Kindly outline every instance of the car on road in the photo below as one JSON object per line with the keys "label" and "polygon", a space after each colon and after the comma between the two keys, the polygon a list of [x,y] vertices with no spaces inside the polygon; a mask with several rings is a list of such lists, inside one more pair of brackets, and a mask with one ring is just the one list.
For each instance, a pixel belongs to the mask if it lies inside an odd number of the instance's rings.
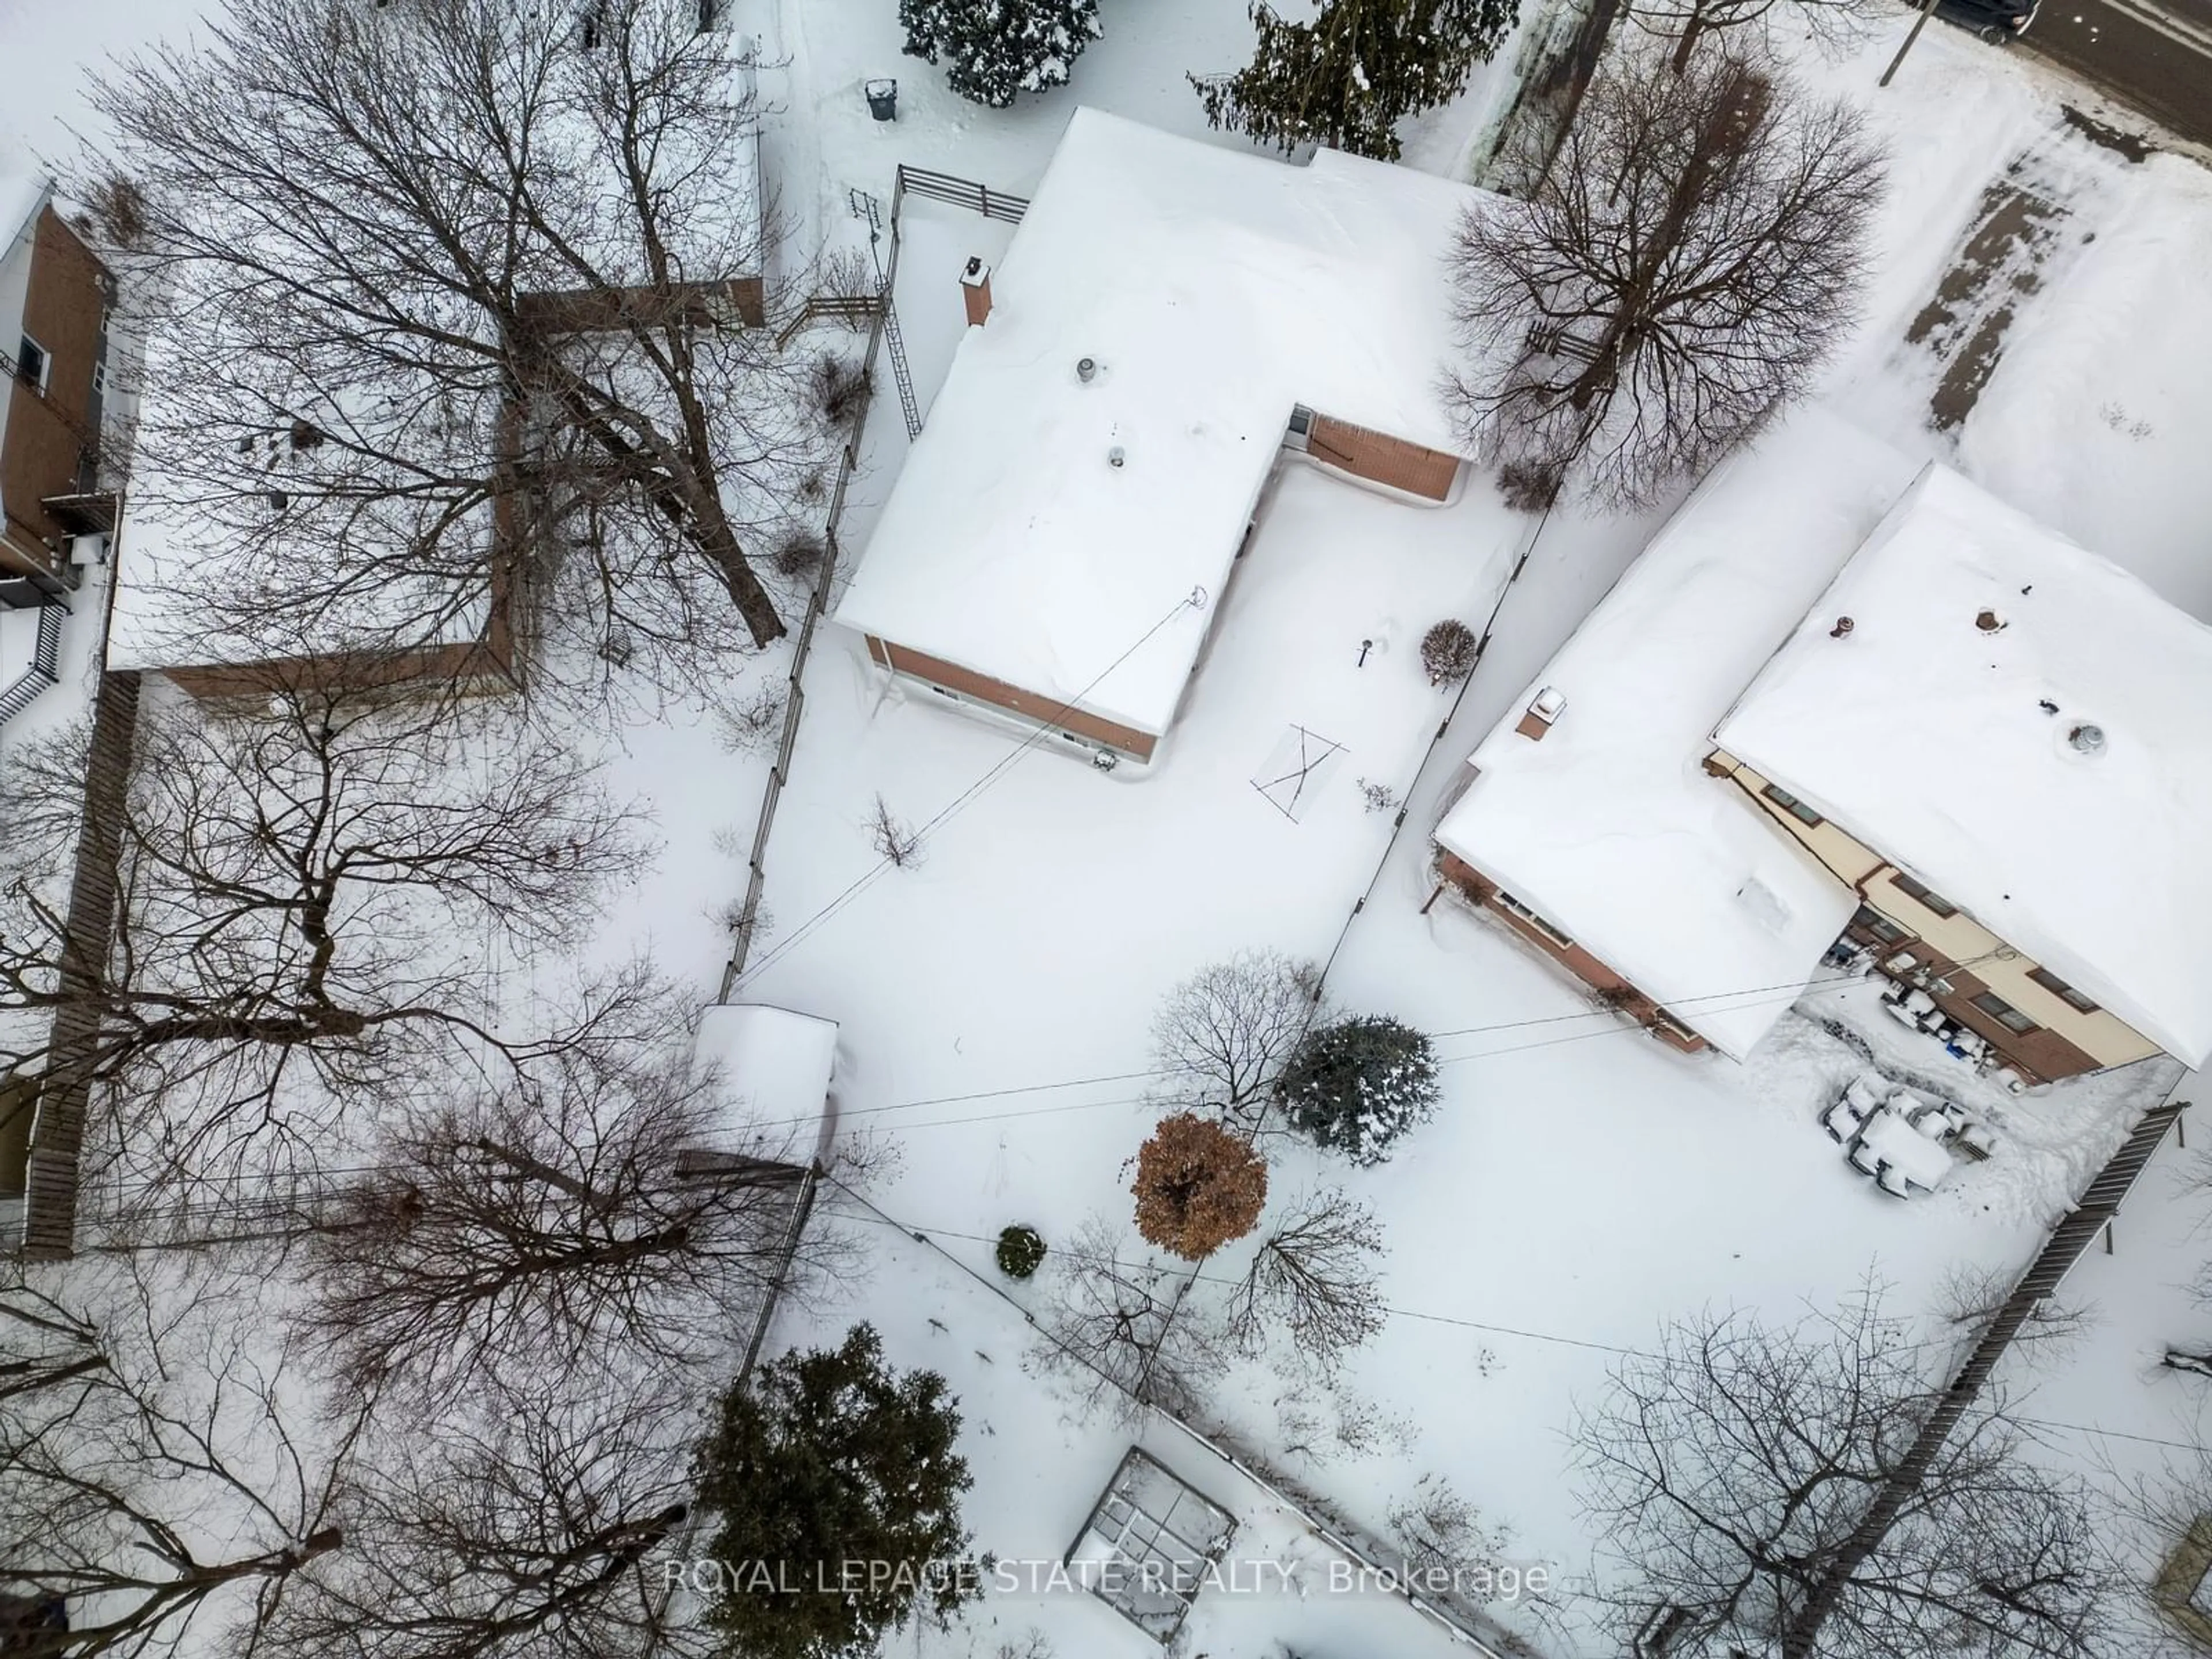
{"label": "car on road", "polygon": [[2036,15],[2041,0],[1936,0],[1936,15],[1976,34],[1979,39],[1994,45],[2005,46],[2026,32]]}

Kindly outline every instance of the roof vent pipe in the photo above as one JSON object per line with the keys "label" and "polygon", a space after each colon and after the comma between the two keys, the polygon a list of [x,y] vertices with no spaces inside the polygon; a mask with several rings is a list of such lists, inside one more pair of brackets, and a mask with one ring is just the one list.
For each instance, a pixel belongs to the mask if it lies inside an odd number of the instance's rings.
{"label": "roof vent pipe", "polygon": [[2094,755],[2102,752],[2106,744],[2106,735],[2100,726],[2089,722],[2074,726],[2067,734],[2068,744],[2075,751],[2087,755]]}
{"label": "roof vent pipe", "polygon": [[1107,458],[1109,465],[1119,470],[1125,465],[1126,455],[1122,447],[1117,445],[1109,448]]}
{"label": "roof vent pipe", "polygon": [[1086,356],[1079,359],[1076,364],[1076,372],[1079,381],[1087,385],[1094,380],[1097,371],[1096,359]]}

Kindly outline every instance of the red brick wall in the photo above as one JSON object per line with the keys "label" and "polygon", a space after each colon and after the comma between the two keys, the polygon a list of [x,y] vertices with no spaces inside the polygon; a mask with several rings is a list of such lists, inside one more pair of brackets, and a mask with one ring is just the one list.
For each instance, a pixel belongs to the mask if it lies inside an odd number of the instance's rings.
{"label": "red brick wall", "polygon": [[872,658],[880,665],[1032,720],[1106,744],[1138,759],[1150,759],[1157,738],[1061,703],[1058,699],[1022,690],[1009,684],[869,635],[866,641]]}
{"label": "red brick wall", "polygon": [[[0,444],[0,494],[7,511],[7,544],[0,544],[0,568],[52,569],[58,562],[43,544],[43,538],[65,536],[68,529],[40,507],[43,498],[70,493],[76,486],[82,441],[76,429],[87,427],[105,298],[106,269],[50,206],[36,223],[22,330],[50,356],[50,370],[44,396],[20,379],[9,382],[4,444]],[[13,358],[21,342],[13,337],[0,342],[0,349]]]}
{"label": "red brick wall", "polygon": [[1615,1010],[1644,1025],[1653,1036],[1685,1053],[1696,1053],[1709,1047],[1702,1037],[1651,1023],[1662,1009],[1626,979],[1578,945],[1562,945],[1495,901],[1500,885],[1448,851],[1438,848],[1437,867],[1441,874],[1457,890],[1602,995]]}
{"label": "red brick wall", "polygon": [[1316,459],[1354,474],[1431,500],[1447,499],[1460,464],[1459,458],[1318,414],[1312,419],[1307,451]]}

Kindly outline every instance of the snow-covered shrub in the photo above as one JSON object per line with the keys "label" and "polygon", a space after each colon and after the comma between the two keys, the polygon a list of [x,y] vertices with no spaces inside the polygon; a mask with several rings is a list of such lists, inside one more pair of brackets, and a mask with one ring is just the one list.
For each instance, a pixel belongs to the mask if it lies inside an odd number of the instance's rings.
{"label": "snow-covered shrub", "polygon": [[870,374],[863,364],[835,353],[824,353],[816,359],[809,373],[809,391],[814,411],[826,427],[834,431],[848,431],[858,426],[872,392]]}
{"label": "snow-covered shrub", "polygon": [[812,576],[818,569],[826,554],[826,543],[821,532],[804,526],[790,531],[776,543],[771,557],[776,572],[787,577]]}
{"label": "snow-covered shrub", "polygon": [[1405,117],[1448,101],[1460,94],[1476,64],[1487,60],[1516,20],[1513,0],[1325,0],[1307,16],[1281,15],[1263,0],[1255,0],[1249,14],[1258,37],[1251,62],[1231,76],[1188,76],[1211,125],[1243,133],[1286,151],[1316,143],[1378,159],[1395,160],[1401,152],[1395,126]]}
{"label": "snow-covered shrub", "polygon": [[1036,1273],[1047,1254],[1046,1243],[1034,1227],[1018,1224],[1005,1227],[998,1237],[994,1255],[1000,1270],[1015,1279],[1027,1279]]}
{"label": "snow-covered shrub", "polygon": [[1291,1127],[1325,1149],[1339,1152],[1363,1168],[1382,1163],[1401,1134],[1430,1117],[1439,1095],[1436,1058],[1428,1036],[1389,1016],[1358,1016],[1316,1030],[1308,1036],[1283,1073],[1282,1093]]}
{"label": "snow-covered shrub", "polygon": [[1511,510],[1526,513],[1542,513],[1555,504],[1563,483],[1563,469],[1555,463],[1531,459],[1516,459],[1504,461],[1498,469],[1498,482],[1502,498]]}
{"label": "snow-covered shrub", "polygon": [[1420,647],[1420,660],[1432,686],[1442,686],[1467,678],[1476,665],[1480,641],[1470,626],[1456,619],[1446,619],[1433,625],[1423,636]]}
{"label": "snow-covered shrub", "polygon": [[1042,91],[1066,83],[1073,62],[1100,32],[1096,0],[901,0],[899,19],[907,33],[904,52],[933,64],[946,60],[948,85],[960,96],[995,109],[1011,106],[1017,93]]}
{"label": "snow-covered shrub", "polygon": [[1224,1244],[1249,1234],[1258,1222],[1267,1195],[1267,1164],[1247,1141],[1210,1120],[1184,1112],[1163,1120],[1139,1152],[1136,1176],[1131,1188],[1137,1200],[1135,1219],[1139,1233],[1147,1241],[1188,1260],[1200,1261]]}

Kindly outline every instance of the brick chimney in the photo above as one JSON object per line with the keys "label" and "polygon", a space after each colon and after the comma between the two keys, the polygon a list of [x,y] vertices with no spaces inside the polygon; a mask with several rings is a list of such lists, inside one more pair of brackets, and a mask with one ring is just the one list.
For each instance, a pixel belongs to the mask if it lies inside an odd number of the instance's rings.
{"label": "brick chimney", "polygon": [[1534,740],[1541,740],[1565,709],[1565,696],[1553,686],[1547,685],[1540,690],[1531,700],[1515,729],[1518,734]]}
{"label": "brick chimney", "polygon": [[975,326],[985,324],[992,307],[992,295],[990,283],[991,268],[981,258],[970,257],[960,278],[968,325]]}

